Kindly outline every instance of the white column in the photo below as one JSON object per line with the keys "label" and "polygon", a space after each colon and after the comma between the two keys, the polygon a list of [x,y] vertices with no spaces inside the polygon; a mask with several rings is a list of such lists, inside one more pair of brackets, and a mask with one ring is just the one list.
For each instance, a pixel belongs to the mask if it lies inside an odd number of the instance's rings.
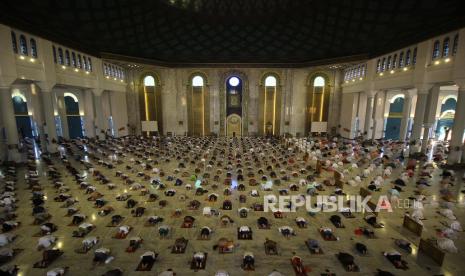
{"label": "white column", "polygon": [[372,94],[368,94],[367,96],[367,100],[365,118],[364,131],[366,132],[365,139],[368,139],[370,136],[371,138],[371,132],[373,113],[374,96]]}
{"label": "white column", "polygon": [[95,118],[94,120],[96,128],[96,135],[97,135],[99,139],[105,139],[105,132],[106,130],[104,121],[105,121],[102,103],[101,93],[95,92],[95,90],[93,94],[94,96],[94,102],[93,100],[94,106],[94,114]]}
{"label": "white column", "polygon": [[404,141],[405,141],[406,137],[407,137],[409,122],[411,107],[412,99],[411,95],[407,92],[405,93],[404,94],[404,102],[402,115],[402,119],[400,129],[400,133],[399,140]]}
{"label": "white column", "polygon": [[69,139],[69,133],[67,116],[65,103],[64,98],[64,93],[61,91],[57,92],[56,91],[57,108],[58,114],[60,118],[62,131],[63,138],[68,139]]}
{"label": "white column", "polygon": [[420,138],[423,125],[425,112],[427,101],[428,96],[429,88],[427,89],[418,89],[417,92],[417,99],[415,108],[414,121],[412,129],[412,133],[411,140],[418,141]]}
{"label": "white column", "polygon": [[[450,152],[448,158],[448,163],[451,164],[459,163],[462,155],[462,151],[464,151],[464,142],[463,140],[465,128],[465,86],[460,86],[458,92],[457,102],[455,114],[454,119],[454,123],[452,127],[452,130],[450,144]],[[465,160],[462,160],[464,164]]]}
{"label": "white column", "polygon": [[54,96],[52,92],[42,90],[40,93],[42,101],[42,109],[44,121],[44,134],[46,134],[46,142],[47,146],[43,149],[54,154],[57,150],[56,145],[53,141],[57,141],[57,132],[55,122],[55,108],[53,103]]}
{"label": "white column", "polygon": [[5,130],[6,137],[7,151],[6,155],[5,160],[19,162],[21,158],[18,150],[18,146],[19,140],[17,127],[16,123],[16,119],[14,113],[11,90],[10,87],[0,87],[1,112],[2,114]]}
{"label": "white column", "polygon": [[435,123],[436,114],[438,103],[440,89],[439,85],[435,85],[430,91],[427,101],[423,126],[424,128],[423,136],[423,140],[421,150],[422,152],[426,152],[429,141],[433,136],[433,127]]}

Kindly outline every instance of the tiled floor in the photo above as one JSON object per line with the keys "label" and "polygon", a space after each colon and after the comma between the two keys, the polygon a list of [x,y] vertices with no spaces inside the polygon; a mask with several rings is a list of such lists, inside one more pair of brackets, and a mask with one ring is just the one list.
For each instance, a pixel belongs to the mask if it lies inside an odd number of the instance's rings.
{"label": "tiled floor", "polygon": [[[120,214],[125,217],[124,223],[135,228],[124,241],[111,238],[117,229],[106,226],[112,216],[102,217],[97,215],[98,209],[93,207],[93,203],[86,200],[87,196],[74,181],[57,158],[53,161],[63,174],[63,180],[67,186],[71,188],[70,193],[79,200],[80,212],[89,216],[88,221],[98,226],[89,236],[100,236],[102,246],[110,248],[115,259],[109,264],[100,266],[92,266],[93,251],[83,254],[78,254],[73,251],[81,245],[82,238],[73,238],[70,233],[78,227],[67,226],[71,221],[71,217],[65,217],[66,209],[60,207],[62,203],[54,202],[53,197],[57,194],[50,181],[43,174],[44,163],[39,163],[39,170],[42,176],[42,185],[48,198],[46,206],[53,217],[50,221],[58,225],[59,229],[54,233],[59,239],[58,245],[65,253],[48,268],[70,266],[69,275],[100,275],[110,269],[117,267],[121,268],[125,275],[155,275],[171,267],[178,275],[214,275],[217,270],[225,270],[231,275],[268,275],[274,268],[285,275],[295,275],[289,260],[295,251],[312,270],[311,274],[318,275],[328,269],[338,275],[348,275],[333,254],[343,251],[354,254],[356,263],[362,268],[358,275],[374,275],[377,268],[390,271],[396,275],[416,274],[421,275],[465,275],[465,267],[462,253],[465,248],[464,234],[460,232],[456,245],[459,249],[459,254],[447,254],[443,268],[436,267],[433,262],[415,251],[412,255],[403,254],[410,267],[407,271],[396,270],[383,256],[381,251],[397,249],[393,242],[393,238],[405,238],[417,246],[420,240],[401,227],[404,209],[399,209],[392,213],[381,213],[380,220],[387,226],[382,229],[376,229],[377,240],[353,235],[356,227],[367,226],[360,213],[353,219],[343,219],[346,229],[335,229],[336,236],[340,237],[340,241],[323,241],[317,230],[320,226],[333,226],[328,219],[333,213],[320,213],[311,218],[302,207],[295,213],[286,214],[284,219],[274,219],[272,213],[250,212],[248,218],[240,218],[236,210],[242,206],[250,207],[254,202],[262,203],[264,194],[277,194],[277,186],[270,192],[260,191],[260,197],[254,199],[248,195],[251,189],[247,185],[248,179],[245,173],[246,192],[240,192],[235,190],[231,196],[222,195],[224,174],[223,173],[217,193],[221,195],[216,203],[205,202],[206,195],[196,197],[193,189],[189,191],[183,187],[175,187],[177,194],[173,197],[165,197],[162,191],[156,191],[160,198],[168,201],[167,207],[160,209],[157,202],[146,202],[147,196],[140,196],[138,191],[128,191],[141,205],[147,208],[146,213],[141,218],[134,218],[123,202],[116,201],[115,196],[129,189],[121,179],[115,176],[116,169],[126,172],[125,166],[129,161],[129,155],[124,164],[110,170],[96,164],[96,168],[117,185],[116,189],[110,190],[98,183],[89,175],[87,181],[96,186],[110,206],[116,209],[115,214]],[[24,168],[18,170],[17,196],[19,200],[17,214],[22,224],[15,232],[20,236],[11,247],[26,249],[10,263],[19,265],[21,275],[45,275],[48,269],[40,269],[32,268],[32,264],[41,259],[41,253],[36,250],[38,237],[32,237],[40,227],[31,225],[32,221],[30,200],[31,191],[27,190],[23,178]],[[422,237],[431,237],[435,235],[435,230],[445,218],[436,215],[438,194],[438,186],[433,184],[428,190],[431,195],[425,207],[425,229]],[[229,211],[220,210],[221,214],[229,214],[234,219],[234,225],[225,228],[220,226],[219,217],[203,217],[200,210],[205,206],[211,206],[218,209],[226,197],[233,202],[233,209]],[[158,215],[165,218],[165,223],[172,227],[172,233],[168,239],[159,239],[157,227],[144,227],[148,215]],[[141,254],[147,250],[152,250],[160,254],[151,272],[135,272]],[[212,249],[216,242],[221,237],[232,238],[237,245],[234,254],[220,254]],[[195,272],[188,267],[195,251],[208,251],[208,258],[205,270]],[[459,193],[464,183],[459,179],[453,188],[459,200],[453,211],[464,224],[464,199]],[[244,251],[252,251],[255,255],[256,270],[252,272],[244,272],[240,267]],[[174,240],[179,237],[186,237],[189,241],[185,254],[175,255],[170,253]],[[317,256],[309,253],[304,241],[310,238],[319,240],[325,254]],[[265,254],[263,243],[266,237],[278,242],[279,256],[269,256]],[[236,228],[242,225],[250,225],[253,230],[253,240],[237,240]],[[126,253],[125,249],[129,243],[129,237],[139,235],[145,240],[142,246],[134,253]],[[210,241],[196,240],[201,226],[210,226],[214,232]],[[287,240],[278,232],[277,227],[287,224],[295,229],[296,235]],[[273,224],[271,230],[261,230],[257,228],[256,219],[265,215]],[[365,257],[357,255],[354,250],[354,245],[359,240],[367,245],[370,253]],[[190,229],[180,228],[184,214],[196,217],[195,227]],[[170,175],[179,162],[173,159],[168,163],[162,162],[158,167]],[[305,229],[298,229],[293,219],[302,215],[309,221],[309,227]],[[187,211],[186,204],[193,199],[201,201],[201,208],[196,211]],[[412,179],[400,197],[405,198],[413,194],[415,179]],[[395,170],[391,178],[386,180],[384,188],[375,195],[386,194],[391,180],[398,174],[400,170]],[[347,194],[358,194],[359,187],[345,185],[344,189]],[[178,218],[170,217],[176,208],[183,208],[183,215]],[[70,156],[69,160],[77,168],[83,171],[84,167]],[[139,178],[133,173],[128,173],[130,177],[148,186],[147,182]],[[240,194],[247,194],[247,203],[241,204],[238,199]],[[297,182],[300,176],[280,185],[287,188],[288,184]],[[193,165],[187,164],[187,168],[180,171],[194,172]],[[440,172],[436,170],[432,183],[436,183]],[[330,194],[334,188],[328,187],[322,194]],[[184,183],[195,184],[187,177],[183,177]],[[184,201],[180,200],[180,195],[186,195],[188,199]],[[322,178],[330,177],[330,173],[324,172]],[[173,182],[165,181],[169,188],[173,186]],[[301,192],[291,192],[291,194],[305,193],[301,187]],[[360,185],[367,186],[367,179]],[[315,165],[312,160],[308,164]],[[216,168],[210,174],[215,174]],[[210,185],[214,182],[210,178]]]}

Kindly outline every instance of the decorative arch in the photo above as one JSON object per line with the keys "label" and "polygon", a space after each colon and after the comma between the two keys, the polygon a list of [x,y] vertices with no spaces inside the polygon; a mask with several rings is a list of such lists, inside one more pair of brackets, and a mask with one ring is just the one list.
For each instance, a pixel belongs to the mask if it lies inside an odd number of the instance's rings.
{"label": "decorative arch", "polygon": [[210,84],[209,79],[206,73],[201,71],[194,71],[190,73],[188,79],[188,84],[186,85],[190,85],[192,84],[192,80],[195,76],[199,76],[203,78],[204,84],[204,86],[209,86]]}
{"label": "decorative arch", "polygon": [[[194,71],[189,75],[188,80],[186,87],[187,113],[187,127],[189,135],[198,136],[204,136],[210,134],[210,103],[209,90],[208,79],[207,75],[203,72],[199,71]],[[193,80],[197,77],[201,77],[203,82],[203,86],[193,86]]]}
{"label": "decorative arch", "polygon": [[[162,91],[162,85],[160,75],[156,72],[151,70],[147,70],[142,72],[139,78],[139,105],[140,115],[141,121],[156,121],[158,128],[158,133],[163,133],[163,126]],[[153,77],[154,81],[154,86],[146,86],[144,82],[145,78],[149,76]],[[152,135],[155,133],[148,132],[144,132],[148,135]]]}
{"label": "decorative arch", "polygon": [[[327,72],[316,71],[311,73],[310,73],[306,80],[307,90],[306,104],[305,108],[306,116],[305,135],[313,131],[316,132],[328,132],[327,125],[329,118],[330,85],[332,79]],[[320,77],[324,79],[324,85],[315,85],[315,80]]]}
{"label": "decorative arch", "polygon": [[265,81],[267,77],[271,76],[276,78],[276,86],[281,86],[282,84],[282,78],[279,73],[278,73],[274,71],[266,71],[261,75],[259,83],[260,86],[265,86]]}
{"label": "decorative arch", "polygon": [[64,95],[64,97],[71,97],[74,101],[74,102],[78,103],[79,101],[76,95],[72,93],[68,92],[65,92]]}
{"label": "decorative arch", "polygon": [[[242,111],[241,117],[242,121],[241,127],[242,127],[241,135],[248,136],[248,130],[249,120],[248,115],[249,93],[249,81],[247,76],[244,72],[236,70],[231,70],[223,73],[220,78],[220,122],[218,122],[220,125],[220,135],[227,135],[226,130],[226,108],[227,110],[226,101],[226,83],[230,77],[236,76],[241,79],[242,83],[242,101],[241,105]],[[254,122],[250,122],[251,124]]]}
{"label": "decorative arch", "polygon": [[457,101],[457,96],[455,95],[448,95],[446,96],[442,99],[442,100],[441,104],[445,104],[447,100],[448,101],[450,99],[455,99],[453,100]]}
{"label": "decorative arch", "polygon": [[[258,134],[263,136],[278,135],[280,134],[281,110],[282,95],[281,82],[281,78],[279,74],[275,72],[265,72],[261,77],[259,82],[258,109]],[[274,86],[266,86],[266,80],[270,77],[274,77],[276,82]]]}
{"label": "decorative arch", "polygon": [[395,102],[398,98],[402,98],[403,99],[405,98],[404,94],[397,94],[393,96],[389,99],[389,101],[391,104]]}

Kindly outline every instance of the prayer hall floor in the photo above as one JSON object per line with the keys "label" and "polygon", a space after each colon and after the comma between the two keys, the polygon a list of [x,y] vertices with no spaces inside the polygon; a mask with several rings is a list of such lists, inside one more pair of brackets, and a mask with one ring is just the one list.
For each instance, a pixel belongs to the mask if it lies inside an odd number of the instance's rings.
{"label": "prayer hall floor", "polygon": [[[455,243],[460,253],[453,254],[447,253],[442,268],[436,266],[432,260],[418,252],[419,238],[402,227],[404,209],[395,209],[393,213],[381,212],[378,221],[385,223],[385,228],[374,230],[377,238],[373,239],[355,235],[354,230],[361,226],[369,226],[363,219],[363,214],[355,213],[356,218],[351,219],[341,218],[347,228],[337,230],[328,219],[333,213],[319,213],[314,217],[309,216],[303,206],[294,213],[285,213],[283,219],[275,219],[272,213],[250,211],[247,218],[241,218],[236,210],[241,207],[250,207],[254,202],[263,203],[263,196],[269,194],[278,195],[278,188],[288,188],[289,184],[296,183],[307,175],[300,175],[273,187],[273,191],[262,191],[259,186],[249,187],[246,166],[243,166],[244,176],[245,192],[234,190],[231,196],[223,195],[226,159],[223,163],[223,173],[220,177],[217,190],[212,190],[213,178],[217,170],[216,161],[210,173],[209,185],[205,187],[210,192],[196,197],[194,183],[190,178],[196,166],[186,161],[186,168],[177,174],[172,173],[180,161],[172,157],[168,163],[159,158],[159,165],[152,165],[167,173],[161,180],[167,187],[177,189],[174,197],[166,197],[161,189],[155,191],[160,197],[156,202],[147,202],[148,195],[141,196],[139,191],[131,191],[121,178],[114,175],[117,170],[127,174],[132,179],[148,187],[149,183],[135,174],[143,169],[128,160],[134,155],[128,153],[126,157],[118,157],[123,163],[110,170],[92,161],[96,170],[100,171],[117,187],[111,190],[94,180],[93,176],[89,173],[86,181],[95,186],[115,212],[105,217],[99,216],[93,202],[87,200],[88,195],[79,186],[68,172],[59,158],[53,158],[54,164],[62,174],[62,180],[70,189],[69,194],[78,199],[79,212],[88,216],[87,221],[98,226],[87,236],[99,236],[102,242],[85,254],[78,254],[73,251],[80,247],[83,239],[72,237],[72,231],[78,227],[69,225],[72,217],[65,217],[67,208],[60,208],[63,203],[52,200],[58,193],[44,173],[47,167],[42,161],[38,163],[40,182],[47,197],[45,206],[53,216],[50,221],[58,225],[58,230],[52,234],[58,237],[58,246],[65,253],[46,269],[32,268],[33,263],[41,259],[42,253],[36,250],[37,240],[33,235],[39,231],[39,225],[32,225],[31,208],[31,190],[27,189],[24,177],[25,167],[18,168],[16,190],[18,220],[22,224],[13,232],[20,236],[9,247],[25,249],[8,264],[18,264],[21,275],[45,275],[48,270],[57,267],[71,267],[66,275],[101,275],[113,268],[121,268],[125,275],[156,275],[170,268],[178,275],[214,275],[219,270],[225,270],[231,275],[267,275],[275,269],[285,275],[295,275],[290,260],[294,252],[302,258],[304,265],[311,268],[309,275],[318,275],[328,269],[337,275],[349,275],[334,255],[339,252],[347,252],[355,256],[355,262],[360,268],[358,275],[375,275],[377,269],[387,270],[396,275],[465,275],[463,260],[465,245],[464,233],[459,233]],[[436,169],[431,180],[424,212],[424,228],[422,237],[436,237],[435,228],[443,228],[440,222],[448,220],[436,213],[439,200],[439,175],[443,170]],[[453,210],[461,223],[465,223],[465,202],[460,192],[463,188],[462,174],[458,174],[452,190],[458,197]],[[132,226],[133,230],[125,240],[112,239],[118,228],[106,226],[114,213],[125,217],[123,224]],[[147,208],[144,215],[138,218],[132,216],[131,209],[125,208],[126,201],[116,201],[115,197],[126,190],[142,206]],[[159,255],[151,272],[135,272],[141,254],[148,250],[156,251]],[[172,227],[168,239],[159,239],[158,225],[150,227],[143,226],[150,215],[158,215],[165,219],[163,223]],[[409,264],[409,271],[397,270],[380,252],[398,250]],[[110,264],[92,266],[93,251],[99,247],[108,247],[115,258]],[[195,272],[189,268],[193,254],[198,251],[208,252],[206,269]],[[233,254],[220,254],[213,247],[221,237],[231,238],[236,246]],[[247,251],[253,252],[255,257],[255,271],[247,272],[241,269],[243,253]],[[324,255],[311,255],[305,244],[308,238],[317,239],[324,251]],[[391,183],[402,170],[397,167],[385,182],[382,189],[374,193],[375,203],[378,195],[387,195]],[[407,239],[414,244],[414,252],[410,255],[395,246],[393,238]],[[189,239],[185,254],[171,254],[171,249],[176,238]],[[340,241],[324,241],[317,230],[322,226],[331,227]],[[373,173],[358,186],[344,185],[344,192],[349,195],[357,195],[361,186],[365,187],[377,174]],[[253,240],[237,240],[237,227],[249,225],[253,231]],[[267,256],[264,247],[265,237],[278,243],[279,256]],[[135,253],[124,252],[129,244],[129,237],[140,236],[145,240]],[[214,229],[209,241],[198,240],[199,230],[203,225]],[[415,189],[416,175],[401,192],[401,198],[412,196]],[[368,245],[369,256],[359,256],[353,247],[357,241]],[[286,239],[277,229],[285,224],[295,229],[296,235]],[[270,230],[257,229],[257,219],[262,216],[268,218],[272,225]],[[206,206],[211,206],[221,212],[220,216],[204,217],[201,210]],[[180,228],[186,214],[196,218],[193,228]],[[226,158],[230,152],[228,144],[220,144],[226,138],[219,138],[213,145],[226,149],[224,156],[218,154],[217,158]],[[231,225],[222,228],[219,217],[224,214],[229,215],[235,222]],[[309,223],[306,229],[299,229],[293,219],[303,216]],[[200,209],[193,211],[187,209],[187,203],[194,199],[201,201]],[[73,155],[68,155],[69,162],[83,174],[85,167],[74,159]],[[271,148],[255,138],[250,138],[252,144],[268,147],[269,153],[264,159],[268,160],[272,157]],[[295,157],[300,168],[309,165],[315,167],[315,161],[309,161],[304,165],[299,163],[304,153],[298,152]],[[183,186],[174,186],[174,181],[165,180],[168,175],[183,179]],[[224,199],[232,200],[232,210],[221,210]],[[209,202],[205,200],[212,191],[219,195],[217,202]],[[317,182],[332,177],[333,173],[323,171]],[[251,160],[255,177],[260,184],[261,175],[257,174],[258,168]],[[327,187],[318,194],[329,195],[334,191],[334,187]],[[252,189],[258,189],[261,195],[256,198],[249,196]],[[305,194],[305,186],[298,191],[289,191],[290,195]],[[176,218],[171,216],[177,208],[182,208],[182,215]],[[246,203],[239,203],[240,194],[248,195]],[[362,169],[358,169],[344,177],[349,180]],[[161,209],[158,204],[160,200],[167,200],[167,206]],[[84,155],[73,145],[73,153]],[[125,170],[128,164],[134,167],[135,171]],[[184,187],[188,182],[193,188],[187,191]],[[188,177],[180,177],[183,171],[188,171]],[[185,201],[180,199],[181,194],[188,196]],[[266,175],[265,160],[261,160]],[[282,154],[278,152],[273,156],[277,158]],[[186,141],[179,141],[179,147]]]}

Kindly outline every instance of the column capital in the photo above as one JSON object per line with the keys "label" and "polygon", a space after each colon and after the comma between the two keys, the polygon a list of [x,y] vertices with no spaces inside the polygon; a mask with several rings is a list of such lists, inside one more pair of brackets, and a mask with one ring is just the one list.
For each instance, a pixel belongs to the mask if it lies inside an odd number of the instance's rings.
{"label": "column capital", "polygon": [[374,98],[376,95],[378,91],[376,90],[367,90],[369,91],[365,91],[365,93],[368,99],[369,98]]}
{"label": "column capital", "polygon": [[427,83],[419,83],[421,84],[416,84],[415,87],[417,90],[417,94],[428,94],[430,90],[434,85],[435,84]]}
{"label": "column capital", "polygon": [[455,83],[458,87],[460,91],[465,90],[465,79],[455,79],[454,81]]}

